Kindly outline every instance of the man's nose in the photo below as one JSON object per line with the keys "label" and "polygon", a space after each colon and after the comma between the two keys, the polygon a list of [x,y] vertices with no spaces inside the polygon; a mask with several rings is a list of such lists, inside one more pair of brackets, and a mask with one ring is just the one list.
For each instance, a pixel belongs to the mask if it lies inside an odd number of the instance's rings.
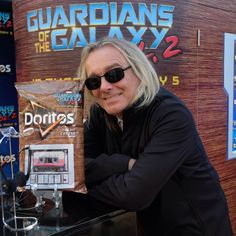
{"label": "man's nose", "polygon": [[111,89],[112,85],[111,83],[106,80],[104,76],[101,78],[101,83],[100,90],[104,90]]}

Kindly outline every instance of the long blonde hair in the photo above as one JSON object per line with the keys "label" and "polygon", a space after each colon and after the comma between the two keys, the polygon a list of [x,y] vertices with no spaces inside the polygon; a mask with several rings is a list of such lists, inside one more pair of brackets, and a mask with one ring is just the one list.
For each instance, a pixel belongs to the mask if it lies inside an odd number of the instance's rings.
{"label": "long blonde hair", "polygon": [[88,57],[91,52],[97,49],[106,45],[111,45],[118,49],[123,55],[129,63],[131,65],[132,69],[135,74],[140,80],[140,84],[137,91],[136,95],[131,104],[135,103],[139,99],[142,101],[136,106],[139,107],[149,105],[155,96],[158,91],[159,91],[160,85],[157,74],[156,74],[155,70],[150,62],[141,50],[135,45],[131,43],[124,39],[120,40],[119,39],[106,37],[94,43],[90,44],[83,49],[81,55],[81,62],[78,71],[78,77],[84,80],[87,78],[87,73],[85,68],[85,64]]}

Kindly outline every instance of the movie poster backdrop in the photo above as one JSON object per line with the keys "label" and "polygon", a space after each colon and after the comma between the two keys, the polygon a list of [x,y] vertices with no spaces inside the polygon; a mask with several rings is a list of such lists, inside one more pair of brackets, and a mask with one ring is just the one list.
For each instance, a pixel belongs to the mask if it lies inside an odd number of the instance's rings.
{"label": "movie poster backdrop", "polygon": [[[159,64],[165,64],[165,62],[173,60],[173,72],[165,70],[159,72],[160,83],[174,89],[174,88],[180,86],[180,76],[178,67],[184,59],[183,49],[181,45],[181,36],[175,28],[175,4],[148,3],[142,2],[137,3],[133,2],[84,2],[70,1],[65,3],[64,1],[23,1],[14,1],[13,3],[15,26],[14,24],[16,48],[17,72],[17,82],[35,81],[34,82],[58,80],[69,81],[67,80],[80,81],[76,74],[80,61],[80,55],[82,48],[88,44],[104,36],[124,38],[139,46],[140,48],[152,62],[157,70],[161,70]],[[89,107],[90,101],[85,101],[85,110]]]}
{"label": "movie poster backdrop", "polygon": [[[236,192],[234,191],[236,184],[231,177],[236,176],[234,160],[227,161],[227,95],[224,90],[223,77],[223,66],[224,32],[231,32],[235,25],[234,15],[235,7],[227,0],[223,2],[216,0],[211,2],[206,0],[200,2],[195,0],[185,1],[176,0],[144,1],[103,1],[49,0],[45,1],[13,0],[13,8],[17,66],[16,70],[17,82],[51,80],[79,80],[76,73],[80,62],[80,54],[83,47],[105,36],[124,38],[139,46],[153,64],[158,74],[161,85],[176,93],[186,104],[192,112],[198,129],[203,141],[210,159],[220,174],[222,186],[226,191],[232,219],[236,222],[234,214],[236,207],[235,200]],[[226,24],[223,19],[229,19]],[[85,97],[85,104],[89,103]]]}

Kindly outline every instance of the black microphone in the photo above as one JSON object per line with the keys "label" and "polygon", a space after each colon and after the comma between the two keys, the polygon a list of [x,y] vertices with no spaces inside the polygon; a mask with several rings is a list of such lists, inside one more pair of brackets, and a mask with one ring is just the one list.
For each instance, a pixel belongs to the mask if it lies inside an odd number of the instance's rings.
{"label": "black microphone", "polygon": [[25,190],[24,188],[26,185],[27,180],[26,179],[26,175],[22,172],[21,171],[15,174],[14,178],[13,179],[9,178],[6,177],[5,172],[4,174],[2,167],[1,169],[1,173],[4,179],[2,182],[2,187],[3,193],[8,194],[10,194],[14,192],[21,192]]}
{"label": "black microphone", "polygon": [[24,191],[24,187],[25,187],[27,182],[27,178],[25,174],[21,171],[17,173],[16,172],[15,178],[16,190],[20,192]]}
{"label": "black microphone", "polygon": [[16,185],[14,181],[15,180],[9,179],[5,179],[7,180],[2,181],[2,193],[0,194],[6,194],[6,195],[10,194],[14,192],[16,192]]}
{"label": "black microphone", "polygon": [[[3,177],[4,181],[2,181],[2,189],[4,193],[9,194],[18,191],[18,192],[22,192],[25,191],[25,187],[28,180],[30,176],[31,159],[29,156],[28,163],[28,168],[27,173],[25,176],[24,172],[20,171],[15,174],[14,178],[7,178],[4,172],[2,167],[7,163],[5,162],[1,165],[0,166],[0,171]],[[33,133],[35,129],[31,128],[26,129],[21,133],[17,132],[13,127],[9,127],[9,128],[0,129],[0,130],[4,137],[9,137],[18,138],[23,136],[27,136]],[[18,155],[19,156],[21,152],[25,150],[30,149],[30,146],[27,146],[20,151]],[[0,141],[0,144],[3,139],[3,137]]]}
{"label": "black microphone", "polygon": [[[7,177],[3,169],[3,166],[7,163],[5,162],[1,165],[0,166],[0,172],[4,180],[2,182],[2,191],[3,189],[4,193],[9,194],[15,192],[21,192],[25,191],[25,187],[28,180],[30,176],[31,166],[31,158],[29,155],[28,162],[28,167],[26,175],[24,172],[20,171],[15,174],[13,178]],[[18,155],[19,156],[22,151],[29,149],[29,153],[30,151],[30,146],[27,146],[20,151]]]}

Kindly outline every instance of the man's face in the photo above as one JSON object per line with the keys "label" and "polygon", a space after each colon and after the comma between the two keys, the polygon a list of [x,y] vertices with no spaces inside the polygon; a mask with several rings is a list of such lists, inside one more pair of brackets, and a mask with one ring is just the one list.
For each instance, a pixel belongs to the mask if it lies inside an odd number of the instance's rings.
{"label": "man's face", "polygon": [[[100,106],[108,113],[117,117],[122,118],[123,110],[128,107],[131,103],[137,92],[137,89],[140,83],[139,79],[133,72],[132,68],[131,68],[124,71],[124,78],[119,81],[115,83],[111,83],[107,81],[103,76],[101,79],[101,84],[100,88],[91,91],[93,94]],[[129,64],[121,52],[111,45],[106,45],[102,47],[97,49],[90,53],[86,61],[85,65],[88,77],[100,76],[104,74],[112,69],[117,68],[128,68]]]}

